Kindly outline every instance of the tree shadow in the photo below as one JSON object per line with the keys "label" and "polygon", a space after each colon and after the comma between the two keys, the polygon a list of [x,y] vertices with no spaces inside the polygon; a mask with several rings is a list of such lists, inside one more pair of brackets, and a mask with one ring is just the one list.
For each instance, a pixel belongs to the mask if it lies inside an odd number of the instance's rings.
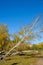
{"label": "tree shadow", "polygon": [[43,58],[43,56],[31,56],[34,58]]}
{"label": "tree shadow", "polygon": [[13,65],[17,65],[19,63],[14,62],[16,63],[10,64]]}

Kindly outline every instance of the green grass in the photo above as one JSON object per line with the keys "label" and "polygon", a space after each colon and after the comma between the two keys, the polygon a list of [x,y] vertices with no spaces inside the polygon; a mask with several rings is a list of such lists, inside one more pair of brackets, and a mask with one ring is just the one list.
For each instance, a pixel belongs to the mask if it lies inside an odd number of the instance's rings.
{"label": "green grass", "polygon": [[36,65],[34,64],[37,60],[38,59],[34,58],[27,56],[19,56],[17,55],[15,56],[6,57],[5,59],[1,60],[0,61],[0,65]]}

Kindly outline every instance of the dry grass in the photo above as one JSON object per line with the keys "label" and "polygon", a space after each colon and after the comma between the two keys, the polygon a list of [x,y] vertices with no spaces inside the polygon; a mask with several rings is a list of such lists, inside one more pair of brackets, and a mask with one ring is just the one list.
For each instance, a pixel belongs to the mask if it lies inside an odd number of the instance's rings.
{"label": "dry grass", "polygon": [[5,59],[0,61],[0,65],[34,65],[34,64],[37,60],[38,59],[27,56],[9,56],[11,57],[6,57]]}

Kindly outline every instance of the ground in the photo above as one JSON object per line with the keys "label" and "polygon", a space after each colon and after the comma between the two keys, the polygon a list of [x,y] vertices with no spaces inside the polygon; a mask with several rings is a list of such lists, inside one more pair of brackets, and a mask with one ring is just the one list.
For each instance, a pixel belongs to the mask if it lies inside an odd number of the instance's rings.
{"label": "ground", "polygon": [[12,56],[8,57],[4,58],[6,59],[0,60],[0,65],[35,65],[36,61],[37,63],[37,58],[33,58],[28,56]]}
{"label": "ground", "polygon": [[43,65],[43,58],[38,58],[38,60],[35,65]]}
{"label": "ground", "polygon": [[37,54],[39,55],[35,54],[37,55],[33,54],[29,56],[28,54],[26,55],[14,55],[16,56],[12,55],[14,56],[9,56],[2,60],[0,60],[0,65],[43,65],[43,54]]}

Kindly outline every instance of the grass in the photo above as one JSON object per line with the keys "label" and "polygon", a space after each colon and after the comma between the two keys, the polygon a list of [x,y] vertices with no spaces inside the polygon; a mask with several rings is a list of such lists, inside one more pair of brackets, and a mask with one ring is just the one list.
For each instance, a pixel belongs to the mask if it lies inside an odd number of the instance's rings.
{"label": "grass", "polygon": [[[1,60],[0,61],[0,65],[35,65],[35,64],[38,60],[38,56],[40,59],[40,56],[43,56],[43,51],[41,51],[41,54],[37,54],[33,52],[29,53],[25,53],[25,55],[19,55],[6,57],[5,59]],[[30,55],[30,56],[29,57],[29,55]]]}
{"label": "grass", "polygon": [[17,55],[15,56],[6,57],[5,59],[1,60],[0,61],[0,65],[36,65],[34,64],[37,60],[38,59],[34,58],[27,56],[19,56]]}

